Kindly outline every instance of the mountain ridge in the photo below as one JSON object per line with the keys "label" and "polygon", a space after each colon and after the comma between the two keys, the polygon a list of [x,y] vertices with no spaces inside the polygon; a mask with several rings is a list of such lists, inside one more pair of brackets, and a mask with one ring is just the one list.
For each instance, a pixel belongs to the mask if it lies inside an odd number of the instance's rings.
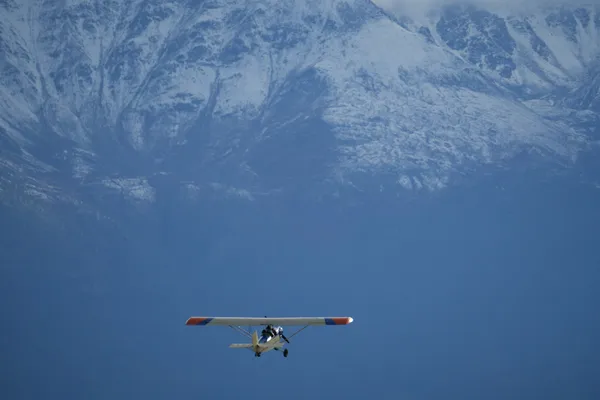
{"label": "mountain ridge", "polygon": [[[126,3],[75,1],[58,6],[49,1],[22,3],[5,0],[0,35],[5,56],[1,87],[3,104],[0,116],[1,164],[0,195],[4,200],[16,190],[44,201],[68,201],[81,204],[81,191],[91,187],[120,192],[137,202],[153,202],[157,189],[148,183],[151,176],[170,175],[184,188],[211,187],[252,198],[252,193],[276,192],[294,186],[294,182],[348,184],[356,174],[393,173],[400,188],[439,190],[451,184],[451,175],[464,173],[472,166],[501,163],[523,151],[545,154],[544,159],[568,165],[576,161],[578,153],[588,148],[594,128],[581,112],[598,113],[597,61],[600,54],[600,13],[595,7],[558,7],[522,17],[471,6],[447,6],[419,22],[365,1],[246,1],[213,1],[200,4],[184,2],[130,1]],[[564,118],[553,118],[559,110],[573,110]]]}

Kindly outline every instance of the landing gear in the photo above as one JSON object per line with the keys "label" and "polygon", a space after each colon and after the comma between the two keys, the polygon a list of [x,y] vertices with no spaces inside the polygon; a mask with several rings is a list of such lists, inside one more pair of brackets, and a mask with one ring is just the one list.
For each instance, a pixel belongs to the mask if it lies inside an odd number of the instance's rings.
{"label": "landing gear", "polygon": [[288,349],[285,349],[283,352],[283,356],[286,357],[288,357],[288,353],[289,353]]}
{"label": "landing gear", "polygon": [[255,357],[261,357],[261,353],[257,352],[255,353]]}

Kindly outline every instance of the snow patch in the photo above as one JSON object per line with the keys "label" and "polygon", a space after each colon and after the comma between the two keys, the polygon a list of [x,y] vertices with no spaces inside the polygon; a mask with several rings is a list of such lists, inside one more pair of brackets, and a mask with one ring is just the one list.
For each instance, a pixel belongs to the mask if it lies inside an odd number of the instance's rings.
{"label": "snow patch", "polygon": [[249,190],[233,187],[219,183],[214,183],[214,182],[209,185],[215,190],[224,193],[229,196],[243,199],[251,201],[255,199],[252,193]]}
{"label": "snow patch", "polygon": [[124,178],[104,179],[102,182],[105,186],[117,190],[128,198],[132,200],[150,203],[154,202],[156,191],[148,182],[147,178],[138,177],[136,178]]}
{"label": "snow patch", "polygon": [[219,116],[237,115],[244,114],[248,119],[256,115],[260,106],[267,97],[267,91],[271,82],[270,81],[268,58],[264,55],[250,55],[245,57],[241,63],[233,67],[222,70],[220,78],[221,86],[219,92],[218,102],[214,110],[215,114]]}

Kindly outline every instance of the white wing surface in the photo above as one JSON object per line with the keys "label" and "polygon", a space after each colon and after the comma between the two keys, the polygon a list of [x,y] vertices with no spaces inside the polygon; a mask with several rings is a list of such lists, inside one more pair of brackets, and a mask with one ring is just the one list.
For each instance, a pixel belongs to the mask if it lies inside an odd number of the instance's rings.
{"label": "white wing surface", "polygon": [[260,326],[269,324],[283,326],[301,326],[305,325],[316,326],[339,325],[346,325],[353,322],[353,317],[291,317],[269,318],[247,317],[201,317],[191,317],[186,321],[186,325],[205,326]]}

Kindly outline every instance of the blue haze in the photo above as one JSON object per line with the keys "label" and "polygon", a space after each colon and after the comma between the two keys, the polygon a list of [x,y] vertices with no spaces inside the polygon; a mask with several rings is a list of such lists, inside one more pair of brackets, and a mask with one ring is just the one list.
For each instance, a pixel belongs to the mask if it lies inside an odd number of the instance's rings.
{"label": "blue haze", "polygon": [[[597,315],[600,254],[597,248],[600,190],[572,182],[572,176],[545,182],[538,176],[507,174],[429,197],[400,198],[346,194],[338,202],[284,199],[249,202],[216,202],[189,209],[163,203],[144,217],[128,213],[120,229],[99,229],[98,223],[65,215],[66,234],[61,237],[43,230],[36,221],[28,226],[10,210],[3,209],[3,221],[12,220],[2,231],[2,303],[11,307],[2,307],[2,392],[10,399],[41,398],[258,398],[275,394],[290,398],[363,397],[435,399],[461,398],[592,399],[599,396],[598,371],[600,326]],[[228,328],[186,327],[183,322],[191,315],[351,315],[356,321],[348,327],[309,328],[294,338],[287,360],[273,352],[257,360],[249,351],[226,348],[242,337]]]}

